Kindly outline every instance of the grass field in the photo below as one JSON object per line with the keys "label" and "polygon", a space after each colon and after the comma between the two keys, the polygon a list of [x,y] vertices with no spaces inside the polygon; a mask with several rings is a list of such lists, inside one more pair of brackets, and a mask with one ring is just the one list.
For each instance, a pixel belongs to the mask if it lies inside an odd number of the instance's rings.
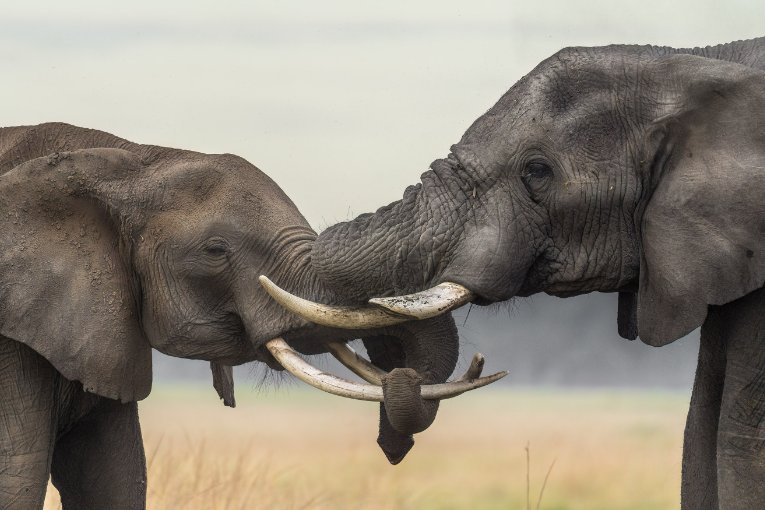
{"label": "grass field", "polygon": [[[539,509],[553,510],[639,510],[678,508],[682,436],[687,395],[625,391],[598,391],[484,390],[443,403],[435,424],[416,438],[416,445],[400,466],[390,466],[376,445],[377,405],[330,397],[313,390],[294,387],[263,393],[239,387],[237,391],[238,407],[230,410],[219,404],[212,388],[158,387],[140,408],[148,461],[149,509],[535,509],[544,477],[554,461]],[[59,508],[58,496],[51,487],[45,509]],[[527,472],[526,448],[529,444],[530,468]],[[527,487],[531,497],[527,508]]]}

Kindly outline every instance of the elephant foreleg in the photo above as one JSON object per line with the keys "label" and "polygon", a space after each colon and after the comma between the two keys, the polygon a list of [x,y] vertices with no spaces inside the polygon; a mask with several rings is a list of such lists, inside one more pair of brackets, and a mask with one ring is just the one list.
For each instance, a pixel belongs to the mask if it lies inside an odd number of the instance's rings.
{"label": "elephant foreleg", "polygon": [[55,399],[56,385],[56,372],[46,360],[25,345],[0,336],[0,510],[21,509],[42,509],[46,491],[57,424]]}
{"label": "elephant foreleg", "polygon": [[146,483],[146,465],[136,402],[122,404],[116,401],[104,398],[70,430],[58,440],[53,456],[52,481],[60,493],[64,509],[105,509],[109,508],[130,510],[145,509]]}
{"label": "elephant foreleg", "polygon": [[765,508],[765,290],[759,290],[724,307],[727,343],[726,370],[717,440],[718,495],[721,509],[746,509]]}
{"label": "elephant foreleg", "polygon": [[683,510],[714,510],[718,509],[716,460],[717,435],[719,415],[725,371],[725,343],[720,333],[721,329],[719,309],[711,309],[702,330],[698,361],[692,396],[687,418],[684,438],[681,495],[681,506]]}

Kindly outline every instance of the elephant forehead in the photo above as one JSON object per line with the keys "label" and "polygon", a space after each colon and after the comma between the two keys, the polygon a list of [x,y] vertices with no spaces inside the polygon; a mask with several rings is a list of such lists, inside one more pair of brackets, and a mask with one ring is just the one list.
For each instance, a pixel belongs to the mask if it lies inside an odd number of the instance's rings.
{"label": "elephant forehead", "polygon": [[250,193],[257,193],[261,190],[276,187],[275,183],[256,167],[243,159],[232,155],[211,155],[192,153],[181,158],[159,163],[155,174],[156,184],[162,189],[181,192],[191,196],[195,199],[205,199],[214,192],[232,193],[236,190],[246,190]]}
{"label": "elephant forehead", "polygon": [[530,95],[513,102],[510,111],[496,106],[476,122],[465,135],[460,144],[466,150],[470,151],[485,167],[495,163],[503,165],[518,155],[540,152],[553,157],[562,150],[570,157],[586,160],[588,165],[599,162],[612,162],[624,159],[625,141],[630,137],[629,126],[637,123],[626,118],[639,120],[638,112],[631,111],[631,106],[620,101],[620,92],[614,88],[598,88],[582,93],[581,98],[567,100],[567,110],[560,110],[561,102],[556,105],[549,97],[549,88],[541,87],[532,88]]}
{"label": "elephant forehead", "polygon": [[487,133],[504,133],[527,130],[531,123],[558,122],[562,119],[580,117],[602,104],[613,108],[615,98],[629,91],[632,81],[641,77],[639,72],[616,75],[609,63],[613,56],[586,48],[568,48],[557,53],[542,63],[530,73],[512,86],[486,114],[478,119],[465,135],[464,141],[477,138],[486,138]]}
{"label": "elephant forehead", "polygon": [[195,233],[203,236],[215,233],[226,233],[269,232],[290,226],[307,226],[306,222],[297,210],[284,202],[272,200],[266,202],[259,197],[243,193],[232,195],[223,195],[217,194],[192,204],[181,207],[156,212],[149,221],[149,228],[163,232],[163,237],[175,237],[183,233]]}
{"label": "elephant forehead", "polygon": [[268,218],[282,218],[287,222],[304,221],[293,203],[272,179],[256,167],[240,157],[232,155],[209,155],[192,153],[179,160],[158,166],[151,181],[143,185],[155,187],[154,198],[158,212],[174,212],[188,217],[218,215],[249,221]]}

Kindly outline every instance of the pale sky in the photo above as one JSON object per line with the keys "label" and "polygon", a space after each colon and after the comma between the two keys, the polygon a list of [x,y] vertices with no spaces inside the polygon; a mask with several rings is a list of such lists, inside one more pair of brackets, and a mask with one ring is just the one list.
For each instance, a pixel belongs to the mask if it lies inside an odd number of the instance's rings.
{"label": "pale sky", "polygon": [[231,152],[246,158],[277,180],[317,230],[398,199],[406,185],[415,183],[432,160],[444,156],[473,120],[492,105],[508,87],[540,61],[564,46],[618,43],[652,43],[679,46],[705,45],[765,35],[765,1],[647,1],[623,3],[611,1],[404,1],[228,2],[132,1],[113,6],[103,1],[71,0],[63,3],[13,2],[0,10],[0,60],[3,72],[0,84],[4,106],[1,125],[18,125],[57,120],[100,129],[137,142],[216,152]]}
{"label": "pale sky", "polygon": [[[565,46],[622,43],[662,44],[679,47],[700,46],[765,35],[765,3],[761,0],[667,1],[456,1],[249,1],[245,2],[132,0],[115,6],[109,1],[69,0],[52,2],[5,2],[0,8],[0,93],[4,104],[0,125],[26,125],[55,120],[104,130],[136,142],[244,156],[278,182],[317,230],[399,199],[406,186],[417,182],[432,160],[444,156],[474,119],[490,107],[513,83],[542,60]],[[600,376],[591,366],[620,363],[611,370],[625,373],[624,384],[655,384],[656,374],[681,374],[671,383],[689,385],[695,355],[693,341],[682,340],[659,351],[616,339],[614,298],[590,296],[560,302],[544,296],[514,305],[512,329],[503,315],[474,309],[470,325],[458,311],[464,364],[474,348],[487,354],[492,369],[510,368],[514,381],[528,384],[542,381],[592,383]],[[183,361],[171,366],[193,368],[207,381],[207,364]],[[533,348],[555,352],[555,356],[527,356]],[[567,355],[565,365],[554,361]]]}

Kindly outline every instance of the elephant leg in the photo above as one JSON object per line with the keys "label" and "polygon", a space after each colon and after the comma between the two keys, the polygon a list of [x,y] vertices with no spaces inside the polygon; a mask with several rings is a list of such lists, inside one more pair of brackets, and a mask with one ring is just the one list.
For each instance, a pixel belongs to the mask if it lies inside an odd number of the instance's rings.
{"label": "elephant leg", "polygon": [[59,439],[54,450],[52,470],[52,481],[61,494],[64,509],[96,509],[116,508],[130,510],[145,508],[146,484],[146,465],[136,402],[123,404],[114,400],[103,398],[94,408]]}
{"label": "elephant leg", "polygon": [[765,291],[757,291],[724,307],[727,330],[727,353],[726,370],[717,440],[718,494],[721,509],[746,509],[765,508]]}
{"label": "elephant leg", "polygon": [[21,343],[0,336],[0,509],[42,509],[46,491],[57,424],[55,399],[57,374],[51,365],[37,353]]}
{"label": "elephant leg", "polygon": [[721,328],[719,310],[711,309],[701,332],[698,362],[690,406],[688,413],[684,437],[681,494],[681,507],[685,510],[714,510],[718,508],[717,491],[717,433],[725,369],[725,340],[720,334]]}

